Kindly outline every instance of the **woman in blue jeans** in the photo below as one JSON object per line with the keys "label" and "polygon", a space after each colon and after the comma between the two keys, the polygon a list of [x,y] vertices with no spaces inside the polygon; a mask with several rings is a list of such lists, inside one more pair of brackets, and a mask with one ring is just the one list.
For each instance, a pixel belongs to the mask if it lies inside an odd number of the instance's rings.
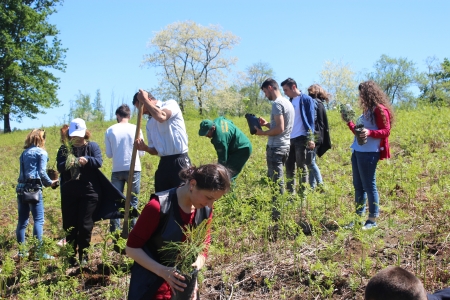
{"label": "woman in blue jeans", "polygon": [[[376,168],[379,160],[390,158],[390,152],[388,139],[394,115],[388,97],[374,81],[367,81],[359,84],[359,103],[363,113],[357,120],[357,124],[364,127],[360,132],[355,132],[356,126],[353,121],[346,123],[352,132],[359,135],[360,142],[355,138],[351,146],[352,152],[352,158],[351,156],[353,181],[355,192],[356,214],[362,217],[365,212],[367,198],[369,206],[369,216],[362,229],[365,230],[377,227],[376,219],[379,215],[379,196],[376,184]],[[354,226],[352,221],[348,227]]]}
{"label": "woman in blue jeans", "polygon": [[323,181],[320,170],[316,162],[316,153],[320,158],[327,150],[331,149],[331,141],[329,131],[328,121],[324,102],[329,103],[329,95],[319,84],[313,84],[308,89],[308,95],[314,99],[315,109],[315,133],[314,131],[315,138],[314,142],[309,141],[307,145],[309,149],[314,149],[313,157],[307,166],[309,171],[309,184],[313,190],[317,184],[319,187],[323,187]]}
{"label": "woman in blue jeans", "polygon": [[[27,257],[28,253],[24,246],[25,242],[25,231],[28,224],[30,211],[32,212],[34,223],[33,234],[41,243],[42,239],[44,219],[44,204],[42,194],[42,187],[55,186],[57,180],[52,181],[46,173],[46,167],[48,159],[48,155],[45,149],[45,131],[40,129],[33,129],[27,136],[25,141],[24,150],[20,157],[20,172],[16,189],[18,195],[17,199],[18,207],[18,221],[16,231],[17,242],[20,244],[19,257]],[[36,184],[40,186],[39,196],[39,200],[37,204],[23,203],[20,196],[23,192],[23,188],[28,183]],[[54,257],[45,253],[40,253],[38,244],[36,259],[53,259]]]}

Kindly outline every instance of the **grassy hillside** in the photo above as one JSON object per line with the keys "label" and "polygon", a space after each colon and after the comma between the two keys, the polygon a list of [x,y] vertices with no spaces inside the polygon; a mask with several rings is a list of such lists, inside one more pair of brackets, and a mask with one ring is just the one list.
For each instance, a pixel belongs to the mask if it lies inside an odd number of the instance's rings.
{"label": "grassy hillside", "polygon": [[[318,161],[326,186],[325,193],[309,192],[305,198],[281,196],[282,219],[276,224],[271,221],[271,189],[266,180],[265,146],[266,138],[250,135],[253,146],[253,153],[233,191],[215,204],[214,235],[207,266],[201,276],[201,299],[361,299],[365,286],[372,275],[387,265],[399,265],[411,271],[423,280],[426,288],[431,291],[450,285],[450,153],[448,149],[450,140],[450,109],[423,108],[411,111],[397,111],[395,123],[390,137],[392,160],[379,162],[377,173],[381,212],[378,229],[366,233],[358,229],[346,230],[341,227],[352,220],[354,209],[349,146],[353,136],[335,111],[329,112],[333,148]],[[59,190],[44,189],[46,219],[45,233],[48,252],[58,257],[55,261],[19,261],[15,256],[18,251],[15,235],[17,212],[15,188],[19,171],[19,158],[27,131],[18,131],[0,136],[0,151],[2,155],[0,186],[0,296],[15,299],[126,299],[131,261],[113,251],[106,221],[99,223],[95,226],[89,266],[81,271],[62,263],[67,251],[56,246],[56,241],[63,236],[60,207]],[[189,138],[189,155],[194,165],[213,162],[217,159],[214,149],[207,138],[197,136],[200,119],[186,121]],[[146,154],[142,159],[143,166],[140,205],[144,206],[153,190],[153,176],[159,159]],[[49,166],[53,165],[59,145],[59,127],[47,128],[47,148],[50,158]],[[104,151],[103,138],[104,132],[113,122],[87,123],[93,138]],[[244,117],[232,119],[244,132],[248,132]],[[110,177],[111,161],[104,156],[103,172]],[[27,230],[27,239],[31,242],[32,228],[31,223]]]}

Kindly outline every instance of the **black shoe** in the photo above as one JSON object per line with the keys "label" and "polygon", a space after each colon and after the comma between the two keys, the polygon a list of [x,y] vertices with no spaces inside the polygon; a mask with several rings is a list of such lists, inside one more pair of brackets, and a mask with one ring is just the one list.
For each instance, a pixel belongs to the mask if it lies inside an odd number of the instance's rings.
{"label": "black shoe", "polygon": [[69,265],[73,267],[77,267],[79,264],[76,258],[74,257],[69,257],[68,260]]}

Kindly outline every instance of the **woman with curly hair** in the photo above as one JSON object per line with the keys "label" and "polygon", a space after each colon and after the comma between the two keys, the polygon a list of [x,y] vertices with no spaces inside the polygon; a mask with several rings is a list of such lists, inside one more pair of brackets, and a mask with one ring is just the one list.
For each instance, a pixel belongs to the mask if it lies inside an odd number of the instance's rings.
{"label": "woman with curly hair", "polygon": [[320,170],[316,163],[316,154],[320,157],[328,150],[331,148],[331,142],[329,132],[328,121],[324,102],[329,103],[329,95],[319,84],[313,84],[308,89],[309,96],[313,98],[315,103],[315,142],[310,142],[309,149],[314,149],[314,154],[312,158],[311,163],[307,166],[309,170],[309,185],[314,189],[317,183],[319,187],[323,185],[323,181]]}
{"label": "woman with curly hair", "polygon": [[[353,153],[351,159],[352,165],[353,183],[355,191],[356,214],[361,216],[365,213],[367,197],[369,208],[369,216],[362,229],[365,230],[377,227],[376,219],[379,215],[379,196],[376,184],[376,168],[379,160],[390,158],[390,152],[388,139],[394,116],[388,97],[374,81],[367,81],[359,84],[359,103],[364,113],[358,119],[357,123],[364,125],[364,129],[359,133],[359,137],[368,141],[362,145],[357,142],[356,135],[351,148]],[[350,130],[355,134],[355,129],[356,125],[351,121],[347,123]],[[346,227],[353,227],[353,222]]]}
{"label": "woman with curly hair", "polygon": [[[18,212],[18,221],[16,231],[17,240],[21,248],[18,255],[20,257],[24,257],[28,256],[28,252],[24,249],[25,239],[25,231],[29,221],[29,214],[32,213],[34,222],[33,230],[33,234],[39,242],[36,253],[35,259],[54,259],[54,257],[46,253],[43,253],[40,249],[42,239],[44,220],[44,206],[42,192],[42,187],[55,186],[58,180],[51,180],[46,172],[46,168],[48,160],[48,155],[45,149],[45,131],[41,129],[33,129],[26,137],[24,145],[24,150],[20,157],[20,172],[16,189],[17,194]],[[35,203],[31,203],[24,200],[22,196],[24,191],[29,183],[39,187],[39,200]]]}

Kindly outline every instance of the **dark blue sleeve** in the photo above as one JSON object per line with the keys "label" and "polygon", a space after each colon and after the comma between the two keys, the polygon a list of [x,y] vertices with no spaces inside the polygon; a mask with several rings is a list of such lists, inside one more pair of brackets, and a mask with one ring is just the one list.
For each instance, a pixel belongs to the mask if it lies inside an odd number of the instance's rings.
{"label": "dark blue sleeve", "polygon": [[90,148],[88,152],[89,155],[84,156],[88,161],[86,165],[84,167],[90,168],[93,169],[97,169],[101,167],[103,162],[102,158],[102,154],[100,148],[97,143],[93,142],[89,142],[89,148]]}
{"label": "dark blue sleeve", "polygon": [[303,103],[302,118],[305,126],[308,131],[311,130],[313,133],[315,130],[315,107],[314,100],[309,96],[302,93],[302,99]]}
{"label": "dark blue sleeve", "polygon": [[432,294],[427,294],[427,296],[428,300],[450,300],[450,288],[445,288],[447,289],[440,290],[431,295]]}
{"label": "dark blue sleeve", "polygon": [[58,151],[56,161],[57,159],[57,169],[59,173],[62,173],[66,171],[65,165],[66,161],[66,154],[67,150],[65,146],[63,144],[59,149]]}

